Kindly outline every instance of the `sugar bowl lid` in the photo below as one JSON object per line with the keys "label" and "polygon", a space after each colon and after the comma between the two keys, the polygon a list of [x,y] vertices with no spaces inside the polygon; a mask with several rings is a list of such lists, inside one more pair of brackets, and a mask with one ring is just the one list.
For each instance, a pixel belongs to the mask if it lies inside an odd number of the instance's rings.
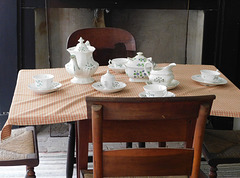
{"label": "sugar bowl lid", "polygon": [[127,67],[131,67],[144,68],[145,63],[148,62],[152,61],[152,57],[146,58],[143,54],[142,52],[137,52],[137,55],[135,57],[131,58],[129,58],[128,62],[126,64]]}
{"label": "sugar bowl lid", "polygon": [[107,72],[105,74],[101,76],[101,80],[115,80],[115,76],[108,71],[110,70],[107,70]]}

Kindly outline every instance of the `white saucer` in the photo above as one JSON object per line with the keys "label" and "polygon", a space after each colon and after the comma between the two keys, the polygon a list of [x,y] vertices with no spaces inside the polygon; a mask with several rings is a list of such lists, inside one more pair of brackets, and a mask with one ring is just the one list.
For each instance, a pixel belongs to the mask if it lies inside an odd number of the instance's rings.
{"label": "white saucer", "polygon": [[[175,94],[171,92],[167,92],[167,95],[163,97],[175,97]],[[146,94],[146,92],[144,91],[140,93],[139,92],[139,97],[147,97]]]}
{"label": "white saucer", "polygon": [[[176,87],[180,84],[180,82],[174,79],[173,79],[169,85],[167,86],[167,90],[170,90]],[[147,81],[146,84],[152,84],[152,82],[151,81]]]}
{"label": "white saucer", "polygon": [[200,83],[201,84],[207,86],[209,86],[222,85],[227,83],[227,80],[223,79],[224,78],[219,77],[218,81],[214,82],[210,82],[204,81],[204,80],[201,76],[201,74],[197,74],[199,75],[194,75],[191,77],[192,79],[193,80]]}
{"label": "white saucer", "polygon": [[97,90],[104,93],[112,93],[120,91],[126,87],[126,84],[122,82],[115,81],[113,89],[108,89],[104,88],[102,84],[100,83],[102,82],[97,82],[93,84],[92,83],[92,87]]}
{"label": "white saucer", "polygon": [[114,65],[113,64],[109,64],[108,67],[109,68],[114,71],[118,73],[125,73],[125,67],[114,67]]}
{"label": "white saucer", "polygon": [[28,85],[28,88],[34,92],[38,94],[44,94],[53,92],[59,89],[62,85],[62,84],[57,82],[53,82],[53,86],[51,88],[47,89],[40,89],[35,86],[35,83],[32,83]]}

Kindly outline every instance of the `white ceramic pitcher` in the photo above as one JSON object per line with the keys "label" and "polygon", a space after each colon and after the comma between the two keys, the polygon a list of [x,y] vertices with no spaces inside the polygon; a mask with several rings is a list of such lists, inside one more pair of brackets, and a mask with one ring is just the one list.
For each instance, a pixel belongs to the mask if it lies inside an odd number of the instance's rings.
{"label": "white ceramic pitcher", "polygon": [[167,66],[158,68],[154,68],[152,63],[150,62],[146,62],[144,66],[145,71],[147,71],[147,74],[149,78],[149,81],[153,82],[151,83],[163,84],[161,85],[169,86],[169,85],[174,78],[174,77],[173,73],[172,68],[177,65],[174,63],[172,63]]}

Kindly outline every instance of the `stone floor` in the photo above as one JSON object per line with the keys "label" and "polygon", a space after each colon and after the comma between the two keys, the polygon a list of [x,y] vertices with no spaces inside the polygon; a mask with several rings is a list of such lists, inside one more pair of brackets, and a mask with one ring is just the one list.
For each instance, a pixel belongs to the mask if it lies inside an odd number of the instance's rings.
{"label": "stone floor", "polygon": [[[39,152],[42,153],[46,153],[63,152],[67,152],[68,134],[68,125],[67,125],[60,127],[54,127],[57,129],[59,128],[59,136],[56,134],[54,134],[52,133],[56,131],[53,131],[52,126],[54,125],[48,125],[44,126],[38,126],[37,129],[37,135]],[[64,135],[63,133],[64,131]],[[52,136],[53,135],[55,136]]]}

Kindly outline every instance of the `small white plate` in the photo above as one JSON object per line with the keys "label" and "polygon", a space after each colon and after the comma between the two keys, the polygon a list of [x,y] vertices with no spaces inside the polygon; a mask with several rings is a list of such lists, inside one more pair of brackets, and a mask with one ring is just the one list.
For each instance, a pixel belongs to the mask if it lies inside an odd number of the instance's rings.
{"label": "small white plate", "polygon": [[118,73],[125,73],[125,67],[116,67],[118,68],[114,67],[114,65],[113,64],[109,64],[108,67],[109,68],[114,71]]}
{"label": "small white plate", "polygon": [[[180,82],[174,79],[173,79],[169,85],[167,86],[167,90],[169,90],[173,89],[179,85],[180,83]],[[146,84],[152,84],[152,82],[151,81],[147,81]]]}
{"label": "small white plate", "polygon": [[35,86],[35,83],[32,83],[28,85],[28,88],[34,92],[38,94],[45,94],[53,92],[59,89],[62,85],[62,84],[57,82],[53,82],[53,86],[51,88],[47,89],[40,89]]}
{"label": "small white plate", "polygon": [[101,92],[106,93],[112,93],[117,92],[123,90],[126,86],[126,84],[122,82],[115,81],[113,89],[108,89],[104,88],[102,84],[100,83],[102,82],[97,82],[93,84],[92,85],[93,88]]}
{"label": "small white plate", "polygon": [[[175,94],[171,92],[167,92],[167,95],[163,97],[175,97]],[[139,92],[139,97],[147,97],[146,94],[146,92],[144,91],[140,93]]]}
{"label": "small white plate", "polygon": [[227,83],[227,80],[223,79],[224,78],[219,77],[218,81],[214,82],[210,82],[204,81],[204,80],[201,76],[201,74],[197,74],[199,75],[194,75],[191,77],[192,79],[193,80],[200,83],[201,84],[207,86],[209,86],[222,85]]}

